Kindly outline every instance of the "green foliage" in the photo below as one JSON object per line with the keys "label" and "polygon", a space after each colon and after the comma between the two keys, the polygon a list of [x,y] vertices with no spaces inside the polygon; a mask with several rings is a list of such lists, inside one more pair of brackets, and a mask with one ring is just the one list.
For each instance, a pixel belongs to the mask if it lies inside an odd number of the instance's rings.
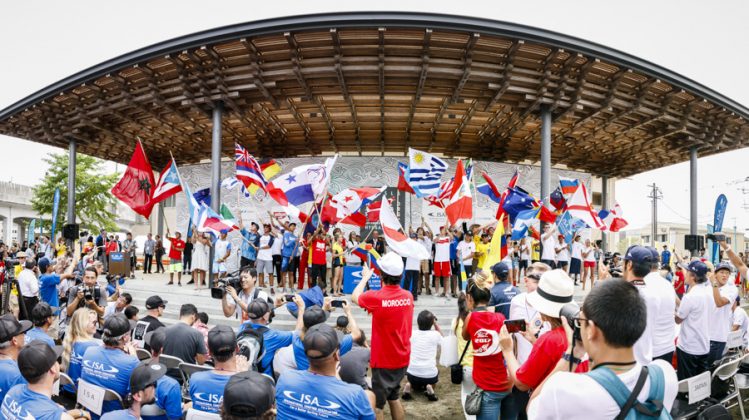
{"label": "green foliage", "polygon": [[[116,204],[116,198],[109,192],[118,179],[118,174],[104,174],[103,169],[103,162],[99,159],[77,153],[76,180],[76,197],[75,210],[82,229],[93,232],[100,228],[104,228],[109,231],[116,231],[115,216],[112,210]],[[32,208],[44,217],[45,231],[50,230],[55,188],[60,188],[60,198],[57,222],[58,234],[66,221],[68,184],[68,155],[51,153],[44,159],[50,166],[41,184],[33,188]]]}

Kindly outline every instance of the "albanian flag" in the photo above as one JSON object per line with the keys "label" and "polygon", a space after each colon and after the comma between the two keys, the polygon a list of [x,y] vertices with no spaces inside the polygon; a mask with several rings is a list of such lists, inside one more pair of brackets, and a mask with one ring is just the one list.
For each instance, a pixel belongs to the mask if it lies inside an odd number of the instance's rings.
{"label": "albanian flag", "polygon": [[120,180],[111,190],[112,194],[139,214],[147,218],[150,216],[154,204],[151,199],[155,183],[153,171],[140,141],[138,141],[134,152],[125,172]]}

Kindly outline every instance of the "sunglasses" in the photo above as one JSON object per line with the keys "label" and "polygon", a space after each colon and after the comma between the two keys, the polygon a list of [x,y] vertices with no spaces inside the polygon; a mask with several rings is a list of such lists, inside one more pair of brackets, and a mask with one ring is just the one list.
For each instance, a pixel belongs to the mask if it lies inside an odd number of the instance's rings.
{"label": "sunglasses", "polygon": [[525,277],[528,278],[532,279],[536,281],[540,281],[541,275],[537,274],[530,274]]}

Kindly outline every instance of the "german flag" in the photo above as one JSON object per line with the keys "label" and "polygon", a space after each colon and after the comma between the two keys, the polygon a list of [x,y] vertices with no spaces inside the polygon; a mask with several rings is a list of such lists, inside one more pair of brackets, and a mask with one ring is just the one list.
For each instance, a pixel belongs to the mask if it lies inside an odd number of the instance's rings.
{"label": "german flag", "polygon": [[[258,163],[261,169],[263,175],[266,181],[270,181],[270,180],[281,172],[281,168],[279,164],[273,159],[262,159],[258,161]],[[256,184],[251,184],[248,188],[249,193],[254,195],[259,188]]]}

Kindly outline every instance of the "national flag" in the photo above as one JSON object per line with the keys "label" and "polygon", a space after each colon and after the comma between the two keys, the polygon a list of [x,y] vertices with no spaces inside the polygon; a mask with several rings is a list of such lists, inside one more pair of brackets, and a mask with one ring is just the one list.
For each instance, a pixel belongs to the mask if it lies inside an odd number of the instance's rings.
{"label": "national flag", "polygon": [[508,188],[512,188],[516,187],[519,180],[519,171],[520,170],[516,169],[513,175],[509,181],[508,184]]}
{"label": "national flag", "polygon": [[251,197],[251,194],[245,186],[234,176],[231,176],[224,179],[221,184],[221,187],[231,191],[238,186],[241,190],[242,194],[247,198]]}
{"label": "national flag", "polygon": [[322,194],[326,188],[330,177],[330,173],[337,157],[332,158],[327,159],[325,164],[317,164],[305,165],[294,168],[289,172],[280,176],[268,184],[267,188],[268,194],[282,206],[289,204],[296,206],[306,203],[314,201],[318,195]]}
{"label": "national flag", "polygon": [[586,227],[585,222],[572,216],[569,211],[565,211],[559,218],[557,222],[558,232],[563,235],[565,240],[568,244],[572,242],[577,231]]}
{"label": "national flag", "polygon": [[386,190],[385,186],[378,188],[369,187],[357,188],[347,188],[334,195],[329,201],[331,207],[336,210],[336,218],[340,220],[345,218],[357,212],[363,207],[374,201]]}
{"label": "national flag", "polygon": [[111,191],[114,196],[127,205],[137,213],[147,218],[150,216],[153,206],[151,200],[155,183],[154,178],[153,171],[140,141],[138,141],[130,161],[122,177]]}
{"label": "national flag", "polygon": [[[269,181],[274,177],[281,171],[281,167],[275,160],[271,159],[261,159],[257,161],[259,164],[264,178]],[[247,189],[250,194],[255,194],[259,188],[257,185],[252,184]]]}
{"label": "national flag", "polygon": [[543,204],[539,207],[540,211],[538,216],[539,220],[540,220],[544,222],[554,224],[557,218],[557,214],[556,214],[550,210],[544,205]]}
{"label": "national flag", "polygon": [[381,257],[381,255],[373,248],[372,244],[360,243],[357,247],[352,250],[352,253],[356,255],[372,268],[375,273],[379,275],[380,271],[379,267],[378,262]]}
{"label": "national flag", "polygon": [[189,187],[185,181],[180,176],[178,168],[175,165],[175,171],[180,182],[183,191],[186,197],[188,205],[188,210],[189,216],[188,227],[189,229],[190,224],[197,225],[200,215],[200,204],[192,193]]}
{"label": "national flag", "polygon": [[470,190],[470,185],[467,179],[462,159],[459,160],[457,166],[451,195],[448,203],[445,208],[445,211],[450,225],[455,225],[460,219],[469,220],[472,218],[472,198]]}
{"label": "national flag", "polygon": [[468,181],[472,181],[473,171],[474,166],[473,161],[472,159],[469,159],[465,166],[466,178],[467,176]]}
{"label": "national flag", "polygon": [[198,190],[194,193],[194,197],[198,204],[205,204],[205,205],[210,207],[211,205],[211,198],[210,187],[207,187],[202,189]]}
{"label": "national flag", "polygon": [[583,182],[581,182],[573,194],[567,201],[567,210],[571,216],[575,217],[583,221],[587,226],[601,230],[606,230],[606,226],[600,218],[597,212],[593,210],[589,202],[587,190]]}
{"label": "national flag", "polygon": [[323,223],[334,224],[345,224],[363,227],[366,225],[367,219],[365,215],[359,211],[357,211],[341,219],[337,217],[337,210],[331,203],[329,199],[322,209],[320,216]]}
{"label": "national flag", "polygon": [[399,175],[397,187],[398,190],[413,194],[415,194],[415,192],[408,182],[406,177],[408,172],[408,166],[404,163],[398,161],[398,169]]}
{"label": "national flag", "polygon": [[236,224],[236,219],[226,204],[222,203],[220,209],[220,216],[223,218],[226,223],[231,224],[233,229],[238,230],[239,228]]}
{"label": "national flag", "polygon": [[559,176],[561,192],[565,197],[569,195],[574,194],[581,182],[577,179],[568,178]]}
{"label": "national flag", "polygon": [[566,201],[562,192],[559,186],[550,194],[549,200],[550,204],[558,211],[564,211],[566,205]]}
{"label": "national flag", "polygon": [[[367,205],[367,222],[379,222],[380,214],[380,209],[382,204],[382,200],[378,200]],[[395,197],[388,198],[388,204],[391,204]]]}
{"label": "national flag", "polygon": [[254,157],[243,147],[239,144],[235,142],[236,178],[241,181],[246,188],[250,188],[250,185],[254,185],[265,191],[268,182],[264,176],[261,167]]}
{"label": "national flag", "polygon": [[610,210],[602,210],[598,213],[600,218],[606,226],[609,231],[613,232],[617,232],[626,227],[628,223],[623,217],[623,212],[619,204],[615,203],[614,207]]}
{"label": "national flag", "polygon": [[391,206],[388,204],[382,203],[380,213],[380,222],[386,242],[390,249],[402,257],[410,257],[422,260],[429,259],[429,254],[426,249],[417,242],[403,233],[403,229],[395,215]]}
{"label": "national flag", "polygon": [[518,213],[513,224],[512,233],[512,240],[519,240],[527,234],[529,226],[536,221],[537,221],[541,210],[541,208],[534,208],[536,209],[525,210]]}
{"label": "national flag", "polygon": [[481,174],[484,180],[485,181],[476,187],[477,192],[487,195],[490,199],[496,203],[500,203],[501,199],[501,194],[497,187],[493,181],[486,172],[482,172]]}
{"label": "national flag", "polygon": [[503,211],[509,216],[510,223],[514,223],[516,215],[521,211],[530,209],[539,206],[537,202],[529,193],[518,186],[515,186],[507,189],[504,200],[501,205]]}
{"label": "national flag", "polygon": [[233,223],[231,221],[227,221],[205,204],[204,203],[200,205],[200,209],[198,223],[196,224],[198,232],[205,232],[213,234],[214,236],[218,236],[222,233],[226,233],[234,229]]}
{"label": "national flag", "polygon": [[501,261],[502,246],[501,246],[504,235],[504,225],[505,217],[503,213],[499,219],[490,243],[486,259],[485,258],[484,266],[480,268],[489,274],[493,265]]}
{"label": "national flag", "polygon": [[441,178],[447,168],[447,163],[431,154],[414,149],[409,149],[409,164],[406,179],[418,198],[437,194],[439,190]]}
{"label": "national flag", "polygon": [[454,177],[449,180],[441,183],[440,188],[438,195],[434,196],[429,196],[424,199],[431,205],[439,208],[444,209],[447,202],[452,194],[452,190],[454,182]]}
{"label": "national flag", "polygon": [[465,268],[464,263],[462,258],[459,259],[460,263],[460,267],[461,285],[461,290],[467,290],[467,274]]}
{"label": "national flag", "polygon": [[182,187],[180,183],[176,168],[176,164],[173,158],[172,158],[163,170],[160,175],[152,196],[152,205],[174,195],[182,190]]}

